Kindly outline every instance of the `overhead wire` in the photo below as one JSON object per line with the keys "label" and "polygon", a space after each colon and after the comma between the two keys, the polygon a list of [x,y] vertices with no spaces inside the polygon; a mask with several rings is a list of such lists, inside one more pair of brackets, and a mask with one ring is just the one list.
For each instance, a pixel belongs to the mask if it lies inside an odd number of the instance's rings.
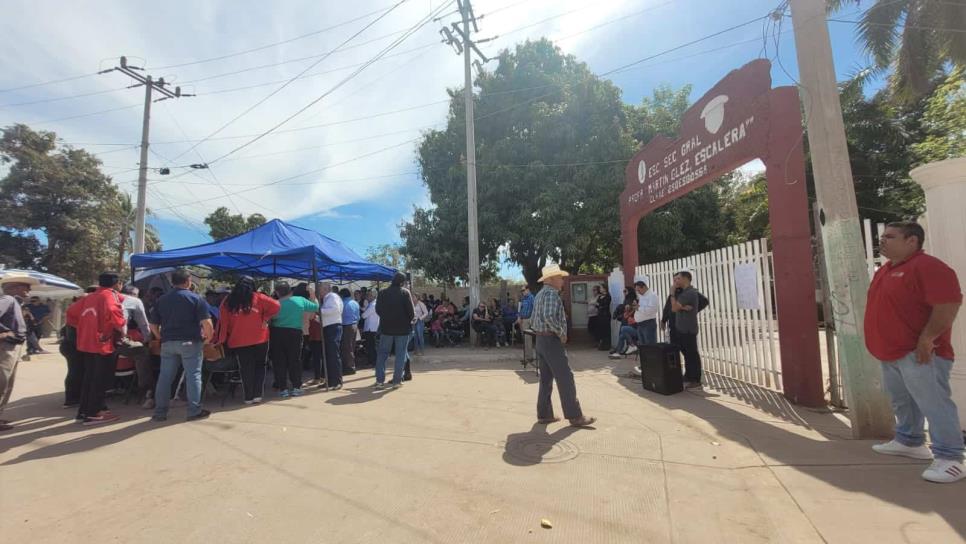
{"label": "overhead wire", "polygon": [[[631,62],[599,75],[600,77],[626,70],[650,60],[718,36],[723,34],[749,25],[762,20],[766,15],[727,28],[688,42]],[[418,138],[387,147],[359,156],[351,158],[345,161],[317,169],[251,187],[239,192],[247,192],[270,186],[277,185],[286,181],[314,174],[336,166],[364,158],[408,144],[418,142]],[[548,96],[555,93],[548,93],[528,99],[521,104],[516,104],[506,108],[477,117],[478,120],[495,115]],[[221,197],[215,197],[207,200],[214,200]]]}
{"label": "overhead wire", "polygon": [[[202,142],[198,142],[191,147],[174,158],[176,160],[199,145],[204,141],[216,135],[226,128],[234,123],[277,94],[287,87],[299,77],[325,60],[329,56],[327,55],[315,61],[301,72],[261,99],[256,102],[239,114],[207,136]],[[341,42],[339,47],[332,50],[329,54],[346,45],[387,16],[401,5],[409,0],[400,0],[388,9],[383,11],[378,17],[364,26],[359,30]]]}
{"label": "overhead wire", "polygon": [[351,74],[307,104],[295,112],[252,139],[215,158],[212,163],[217,162],[251,145],[281,127],[325,98],[358,75],[371,64],[396,47],[421,28],[433,20],[434,16],[441,12],[454,2],[446,2],[425,17],[408,31],[373,57],[370,62],[360,67]]}

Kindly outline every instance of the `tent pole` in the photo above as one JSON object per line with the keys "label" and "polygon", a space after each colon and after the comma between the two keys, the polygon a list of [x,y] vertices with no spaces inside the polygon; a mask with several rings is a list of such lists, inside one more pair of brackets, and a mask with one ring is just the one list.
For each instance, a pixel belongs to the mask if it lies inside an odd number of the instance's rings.
{"label": "tent pole", "polygon": [[318,316],[320,327],[323,331],[322,362],[325,381],[325,391],[328,392],[330,385],[326,355],[325,344],[325,337],[324,328],[322,325],[322,301],[319,297],[318,282],[318,275],[316,265],[313,257],[312,270],[312,276],[313,288],[316,293],[317,301],[319,305]]}

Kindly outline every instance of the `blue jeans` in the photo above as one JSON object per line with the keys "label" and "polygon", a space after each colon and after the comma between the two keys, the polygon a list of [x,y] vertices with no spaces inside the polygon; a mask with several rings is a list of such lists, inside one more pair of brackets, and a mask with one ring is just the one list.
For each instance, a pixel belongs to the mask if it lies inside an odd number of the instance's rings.
{"label": "blue jeans", "polygon": [[417,320],[415,324],[414,329],[415,348],[417,352],[423,352],[425,347],[425,335],[424,337],[425,322],[421,320]]}
{"label": "blue jeans", "polygon": [[949,382],[952,361],[934,356],[928,364],[918,364],[915,351],[896,361],[882,363],[884,386],[889,395],[896,419],[895,440],[901,444],[917,448],[925,443],[924,424],[928,419],[932,453],[936,458],[960,461],[964,460],[964,442],[956,405],[952,402]]}
{"label": "blue jeans", "polygon": [[382,334],[379,339],[379,347],[375,373],[377,383],[385,383],[385,378],[386,364],[389,356],[390,350],[394,350],[395,356],[393,375],[393,383],[398,384],[402,382],[403,370],[408,357],[407,349],[410,335],[397,336]]}
{"label": "blue jeans", "polygon": [[657,326],[656,319],[650,319],[637,324],[638,342],[641,345],[657,343]]}
{"label": "blue jeans", "polygon": [[628,345],[635,345],[638,341],[638,332],[636,327],[628,325],[621,325],[617,345],[614,353],[623,353],[625,349]]}
{"label": "blue jeans", "polygon": [[160,373],[155,392],[155,416],[166,417],[170,403],[172,382],[177,375],[179,366],[184,368],[184,377],[188,399],[187,416],[194,416],[201,412],[202,365],[203,361],[203,341],[164,341],[161,346],[161,364]]}

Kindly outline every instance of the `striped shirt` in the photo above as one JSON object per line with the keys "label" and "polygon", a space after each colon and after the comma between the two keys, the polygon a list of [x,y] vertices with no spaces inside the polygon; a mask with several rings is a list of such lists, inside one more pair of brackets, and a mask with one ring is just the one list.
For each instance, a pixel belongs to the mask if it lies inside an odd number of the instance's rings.
{"label": "striped shirt", "polygon": [[534,298],[533,310],[530,323],[530,327],[537,333],[553,333],[560,337],[566,336],[567,326],[567,320],[563,303],[558,291],[546,284]]}

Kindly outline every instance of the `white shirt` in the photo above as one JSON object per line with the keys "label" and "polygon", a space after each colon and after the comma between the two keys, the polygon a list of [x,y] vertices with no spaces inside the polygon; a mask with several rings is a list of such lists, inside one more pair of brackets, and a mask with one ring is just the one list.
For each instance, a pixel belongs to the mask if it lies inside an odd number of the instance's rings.
{"label": "white shirt", "polygon": [[322,317],[322,326],[324,327],[342,323],[343,301],[335,292],[331,292],[325,295],[321,309]]}
{"label": "white shirt", "polygon": [[422,321],[430,315],[425,304],[419,299],[415,305],[414,303],[414,319],[417,321]]}
{"label": "white shirt", "polygon": [[639,306],[634,315],[635,323],[641,323],[648,320],[657,318],[659,309],[659,301],[655,292],[650,289],[642,295],[638,294],[638,302]]}
{"label": "white shirt", "polygon": [[364,320],[363,332],[378,332],[380,320],[379,316],[376,312],[376,301],[374,300],[367,304],[367,305],[361,316]]}

